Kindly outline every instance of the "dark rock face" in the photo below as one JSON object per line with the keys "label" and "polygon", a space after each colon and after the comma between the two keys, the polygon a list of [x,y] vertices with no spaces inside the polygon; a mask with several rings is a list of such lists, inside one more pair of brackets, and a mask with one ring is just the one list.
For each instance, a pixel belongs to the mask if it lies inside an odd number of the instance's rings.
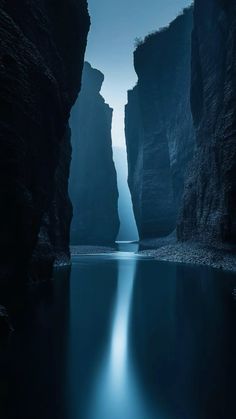
{"label": "dark rock face", "polygon": [[[35,0],[18,2],[18,1],[0,1],[0,36],[1,40],[0,51],[0,92],[1,100],[0,123],[0,189],[1,193],[0,210],[0,278],[13,278],[24,276],[27,271],[32,254],[36,247],[39,232],[41,228],[40,247],[46,246],[45,242],[46,238],[51,249],[51,261],[55,256],[54,245],[59,242],[64,251],[68,254],[68,242],[57,238],[60,233],[58,229],[59,222],[54,219],[53,213],[57,213],[59,219],[64,211],[60,206],[61,200],[67,200],[65,186],[70,158],[68,154],[69,138],[66,132],[70,110],[79,92],[86,39],[89,26],[89,19],[86,0],[43,0],[39,2]],[[44,253],[38,249],[35,258],[40,260]],[[66,162],[63,160],[66,153]]]}
{"label": "dark rock face", "polygon": [[116,174],[112,154],[111,130],[112,116],[112,110],[105,102],[103,98],[99,93],[104,79],[103,74],[99,71],[94,69],[87,63],[85,63],[83,74],[81,92],[77,102],[72,112],[71,120],[73,153],[70,186],[70,195],[72,200],[74,211],[71,232],[71,243],[76,245],[80,244],[87,245],[101,245],[115,243],[119,228],[118,205],[118,194]]}
{"label": "dark rock face", "polygon": [[44,277],[48,275],[54,266],[61,266],[70,264],[70,251],[69,247],[70,237],[70,226],[72,218],[72,205],[69,196],[68,189],[70,169],[72,149],[71,146],[71,132],[68,125],[60,145],[58,166],[56,167],[55,178],[54,191],[49,209],[45,213],[43,217],[36,247],[31,261],[30,272],[32,278]]}
{"label": "dark rock face", "polygon": [[140,238],[164,236],[172,232],[176,225],[176,217],[183,191],[184,179],[187,165],[192,155],[194,144],[194,133],[190,105],[190,69],[192,18],[192,9],[188,9],[167,28],[146,38],[137,48],[134,54],[134,63],[138,78],[138,82],[134,89],[128,93],[128,101],[125,120],[129,171],[129,182],[133,203],[134,211],[139,232]]}
{"label": "dark rock face", "polygon": [[6,307],[4,307],[0,305],[0,337],[7,337],[13,330],[12,326],[11,326],[8,314],[5,308]]}
{"label": "dark rock face", "polygon": [[236,243],[236,50],[235,46],[236,32],[236,5],[234,0],[204,0],[195,0],[194,25],[192,48],[192,85],[191,94],[192,110],[197,136],[197,147],[191,172],[186,185],[182,210],[178,226],[178,236],[180,240],[197,239],[204,242],[226,242]]}

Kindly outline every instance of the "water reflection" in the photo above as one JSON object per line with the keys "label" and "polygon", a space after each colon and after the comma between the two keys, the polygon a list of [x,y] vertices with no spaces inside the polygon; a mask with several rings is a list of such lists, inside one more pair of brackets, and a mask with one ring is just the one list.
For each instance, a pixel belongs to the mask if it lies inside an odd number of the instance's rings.
{"label": "water reflection", "polygon": [[135,272],[136,261],[132,260],[127,266],[120,266],[119,270],[118,289],[116,306],[112,334],[110,358],[110,369],[113,383],[117,386],[121,386],[124,380],[127,366],[128,344],[128,332],[129,316],[132,294]]}
{"label": "water reflection", "polygon": [[[148,409],[144,405],[142,395],[139,390],[135,374],[130,357],[129,348],[129,326],[130,312],[132,304],[132,297],[137,265],[137,257],[133,254],[123,254],[119,253],[119,265],[117,296],[116,300],[114,313],[112,321],[111,336],[107,352],[105,356],[102,368],[99,372],[92,398],[90,402],[91,410],[88,415],[88,419],[149,419],[152,417],[148,413]],[[124,257],[126,261],[124,264]]]}
{"label": "water reflection", "polygon": [[157,406],[158,410],[163,412],[168,419],[232,419],[236,417],[236,406],[234,402],[236,386],[236,369],[233,359],[236,349],[236,341],[233,329],[236,318],[236,307],[232,294],[233,285],[235,281],[235,276],[206,268],[190,267],[171,264],[156,264],[151,262],[147,264],[140,264],[137,273],[133,295],[134,302],[131,315],[131,351],[137,374],[142,385],[142,391],[146,396],[151,404]]}
{"label": "water reflection", "polygon": [[[12,320],[15,330],[8,342],[2,349],[0,346],[0,419],[6,419],[66,419],[66,405],[64,384],[66,380],[66,362],[68,338],[67,330],[69,310],[69,284],[70,270],[62,269],[55,273],[57,281],[50,281],[25,289],[25,292],[14,296],[14,309]],[[9,298],[13,297],[11,292]]]}
{"label": "water reflection", "polygon": [[133,253],[125,252],[125,244],[121,244],[121,252],[100,256],[83,256],[74,260],[70,280],[68,271],[55,273],[55,281],[34,288],[18,301],[14,324],[15,331],[8,345],[0,350],[0,419],[206,419],[236,419],[235,393],[236,389],[236,365],[235,361],[236,345],[235,325],[236,321],[236,303],[235,299],[236,275],[204,268],[161,263],[136,257]]}

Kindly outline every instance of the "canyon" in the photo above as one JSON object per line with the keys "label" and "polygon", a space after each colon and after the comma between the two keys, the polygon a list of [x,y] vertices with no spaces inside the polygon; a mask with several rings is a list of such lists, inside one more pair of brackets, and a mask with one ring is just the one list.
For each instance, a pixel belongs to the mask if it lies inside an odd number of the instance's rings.
{"label": "canyon", "polygon": [[[105,102],[100,92],[104,79],[103,74],[86,63],[84,68],[83,87],[79,98],[85,51],[90,22],[86,1],[38,1],[22,2],[20,10],[16,2],[2,2],[0,9],[1,28],[0,35],[4,41],[1,45],[0,85],[2,102],[0,126],[1,142],[0,173],[1,200],[0,209],[0,277],[4,280],[37,279],[52,276],[53,265],[65,265],[70,263],[70,226],[73,215],[71,231],[71,244],[108,245],[115,243],[119,229],[117,178],[113,160],[111,134],[112,110]],[[236,100],[235,67],[236,56],[234,48],[236,11],[233,1],[196,0],[194,5],[184,10],[169,26],[149,35],[137,45],[134,54],[134,65],[138,78],[136,86],[128,92],[128,101],[125,111],[125,128],[129,174],[128,179],[140,240],[177,236],[179,242],[195,242],[214,247],[236,245],[236,178],[235,155]],[[68,194],[69,175],[74,211]],[[71,144],[71,127],[72,131],[73,155]]]}
{"label": "canyon", "polygon": [[[0,128],[2,141],[0,163],[2,196],[0,210],[1,219],[0,254],[0,277],[7,280],[34,279],[51,276],[53,265],[70,264],[70,226],[73,214],[71,244],[109,245],[115,242],[119,229],[117,178],[113,160],[111,134],[112,110],[99,93],[105,77],[86,62],[84,69],[83,87],[79,98],[87,37],[90,23],[86,1],[57,3],[44,0],[40,5],[33,1],[23,2],[20,11],[15,2],[1,4],[1,57],[0,78],[2,106]],[[140,240],[165,237],[176,231],[179,242],[195,241],[214,246],[218,243],[235,244],[236,229],[235,136],[235,115],[236,99],[234,71],[236,57],[234,49],[235,27],[235,7],[232,1],[225,2],[208,0],[206,8],[201,0],[196,0],[195,5],[184,10],[169,26],[149,35],[137,45],[134,55],[134,65],[138,78],[136,86],[128,92],[128,101],[125,111],[125,128],[129,174],[128,179]],[[69,175],[71,196],[73,203],[73,211],[68,192]],[[72,134],[73,156],[71,144],[71,128]]]}
{"label": "canyon", "polygon": [[[119,229],[117,178],[113,160],[111,134],[112,110],[100,94],[105,75],[83,62],[90,22],[86,1],[44,1],[39,4],[33,1],[23,1],[20,10],[15,2],[1,2],[1,49],[0,84],[2,104],[0,125],[1,141],[0,171],[1,175],[0,234],[0,279],[16,281],[51,277],[53,266],[70,264],[70,226],[73,215],[71,231],[71,244],[108,245],[115,243]],[[201,0],[196,0],[194,5],[184,10],[169,26],[149,35],[137,44],[134,54],[134,65],[138,80],[136,86],[128,92],[128,101],[125,111],[125,129],[129,172],[128,179],[140,240],[168,237],[176,231],[179,242],[196,242],[212,246],[236,244],[235,120],[236,97],[235,70],[236,55],[234,48],[236,11],[233,1],[208,0],[207,5]],[[70,194],[73,202],[74,210],[67,191],[70,175]],[[77,97],[80,90],[83,66],[83,86],[79,99]],[[71,127],[73,151],[71,144]]]}
{"label": "canyon", "polygon": [[[97,37],[95,48],[102,45],[105,55],[96,64],[85,55],[90,20],[87,0],[0,0],[0,140],[0,417],[11,419],[136,419],[165,417],[190,419],[235,418],[236,286],[236,47],[236,6],[234,0],[196,0],[166,27],[137,40],[134,53],[134,66],[138,80],[134,88],[128,91],[128,102],[125,109],[125,133],[127,150],[120,147],[124,138],[119,138],[116,129],[120,92],[114,101],[107,94],[109,83],[103,60],[111,60],[112,54]],[[118,18],[118,8],[123,11],[121,4],[104,1],[106,14],[100,0],[93,9],[90,0],[89,8],[102,23],[106,38],[130,42]],[[122,78],[120,63],[115,62],[116,95]],[[126,2],[122,22],[133,23]],[[135,2],[135,9],[141,6],[140,24],[145,19],[144,6]],[[107,30],[108,16],[115,32]],[[119,57],[118,48],[114,48],[115,56]],[[134,212],[139,238],[133,220]]]}

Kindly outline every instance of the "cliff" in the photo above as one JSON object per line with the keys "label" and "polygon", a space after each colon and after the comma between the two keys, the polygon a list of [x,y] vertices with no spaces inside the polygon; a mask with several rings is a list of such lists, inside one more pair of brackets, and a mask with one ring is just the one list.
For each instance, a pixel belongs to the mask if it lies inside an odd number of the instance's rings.
{"label": "cliff", "polygon": [[236,31],[236,6],[234,0],[204,0],[195,0],[194,25],[192,47],[192,67],[191,100],[192,110],[196,132],[197,149],[184,193],[184,200],[177,231],[179,239],[184,240],[196,239],[201,242],[212,243],[222,243],[227,242],[236,244],[236,99],[236,51],[235,47]]}
{"label": "cliff", "polygon": [[[53,235],[60,235],[60,231],[55,232],[50,215],[52,205],[57,206],[60,199],[57,192],[61,187],[56,180],[60,177],[61,158],[65,149],[69,147],[69,137],[65,138],[70,110],[77,97],[80,88],[83,60],[89,23],[86,0],[45,0],[38,2],[34,0],[20,2],[14,1],[0,1],[0,17],[1,21],[0,34],[1,41],[0,50],[0,89],[1,101],[0,124],[0,191],[1,195],[0,210],[0,279],[12,278],[18,279],[27,273],[32,255],[34,251],[36,260],[44,260],[44,253],[41,249],[45,246],[52,249],[50,267],[55,257]],[[39,250],[35,250],[40,229],[45,231],[41,234]],[[68,252],[68,243],[65,242],[63,251]],[[71,161],[68,155],[66,165]]]}
{"label": "cliff", "polygon": [[192,8],[185,10],[170,26],[156,33],[150,35],[139,45],[134,53],[134,64],[138,79],[137,84],[132,91],[128,91],[128,102],[125,112],[125,125],[129,172],[129,185],[131,193],[136,221],[141,239],[164,236],[169,234],[175,229],[178,210],[183,192],[184,181],[187,165],[192,156],[194,144],[194,134],[190,104],[190,74],[192,15]]}
{"label": "cliff", "polygon": [[72,163],[70,185],[70,194],[73,205],[74,211],[71,230],[71,243],[75,245],[81,244],[86,245],[101,245],[114,243],[116,239],[119,229],[118,206],[118,194],[116,174],[112,154],[111,128],[112,118],[112,110],[105,102],[100,92],[104,78],[103,74],[99,71],[92,68],[89,63],[85,63],[83,74],[81,93],[73,110],[71,120],[73,154]]}

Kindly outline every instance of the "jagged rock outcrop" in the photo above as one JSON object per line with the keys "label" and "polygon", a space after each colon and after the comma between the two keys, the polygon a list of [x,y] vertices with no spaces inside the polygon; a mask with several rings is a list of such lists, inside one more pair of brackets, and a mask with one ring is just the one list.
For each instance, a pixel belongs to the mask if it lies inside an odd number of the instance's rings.
{"label": "jagged rock outcrop", "polygon": [[112,154],[111,128],[112,118],[112,110],[105,102],[100,93],[104,77],[100,71],[93,69],[89,63],[85,63],[82,81],[82,88],[76,104],[73,110],[70,123],[72,131],[72,142],[73,152],[70,185],[70,194],[73,205],[74,211],[71,230],[71,244],[96,245],[110,244],[115,242],[119,228],[118,205],[118,194],[116,174]]}
{"label": "jagged rock outcrop", "polygon": [[58,240],[59,231],[57,222],[52,222],[52,213],[64,212],[59,203],[62,197],[67,200],[65,186],[66,181],[62,169],[67,177],[70,158],[67,152],[70,140],[66,134],[70,110],[79,92],[89,21],[86,0],[43,0],[39,2],[35,0],[9,1],[1,0],[0,5],[0,36],[1,40],[0,51],[0,95],[1,99],[0,122],[0,191],[1,195],[0,206],[0,278],[19,278],[27,273],[32,254],[36,247],[39,232],[41,227],[41,237],[38,249],[35,253],[35,260],[44,261],[45,248],[52,250],[48,267],[52,265],[55,255],[55,242],[61,241],[64,253],[68,253],[68,243]]}
{"label": "jagged rock outcrop", "polygon": [[191,100],[196,136],[197,148],[185,190],[183,205],[177,231],[179,239],[184,240],[196,239],[202,242],[214,243],[230,242],[236,244],[236,50],[235,46],[236,32],[236,5],[234,0],[195,0],[194,25],[192,47],[192,73]]}
{"label": "jagged rock outcrop", "polygon": [[134,53],[134,63],[136,72],[138,76],[138,82],[132,91],[128,91],[128,102],[126,109],[125,122],[129,172],[129,185],[131,192],[134,210],[140,238],[145,238],[163,236],[172,232],[176,225],[176,218],[183,191],[184,179],[187,165],[192,155],[194,144],[194,133],[190,105],[190,73],[192,14],[192,7],[184,11],[169,27],[150,35],[139,45]]}

